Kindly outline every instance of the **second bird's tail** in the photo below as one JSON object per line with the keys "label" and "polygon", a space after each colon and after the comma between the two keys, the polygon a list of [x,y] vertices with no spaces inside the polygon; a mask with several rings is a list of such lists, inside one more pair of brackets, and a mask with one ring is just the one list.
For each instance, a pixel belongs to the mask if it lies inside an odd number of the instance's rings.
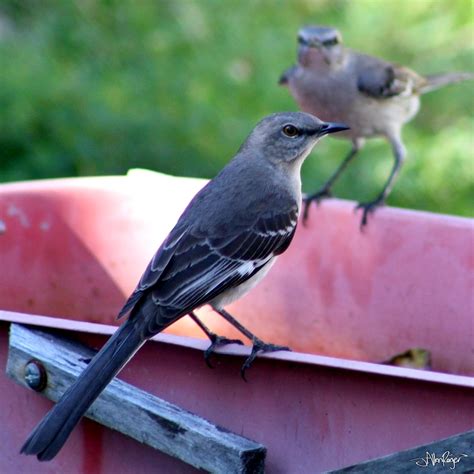
{"label": "second bird's tail", "polygon": [[456,72],[452,73],[445,73],[433,75],[429,75],[425,77],[426,83],[421,86],[419,90],[420,93],[427,93],[447,85],[467,80],[470,80],[474,79],[474,73],[464,72]]}
{"label": "second bird's tail", "polygon": [[54,458],[66,441],[72,431],[84,414],[107,385],[143,344],[144,340],[134,318],[126,321],[113,335],[91,361],[75,382],[69,387],[58,402],[47,414],[30,435],[21,449],[21,453],[35,455],[41,462]]}

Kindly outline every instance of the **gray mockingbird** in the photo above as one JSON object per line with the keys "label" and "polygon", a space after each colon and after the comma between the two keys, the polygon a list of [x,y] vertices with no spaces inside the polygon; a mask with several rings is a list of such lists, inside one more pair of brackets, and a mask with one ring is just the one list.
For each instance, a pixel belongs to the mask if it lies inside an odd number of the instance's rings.
{"label": "gray mockingbird", "polygon": [[300,167],[321,136],[348,129],[342,124],[323,122],[311,115],[303,113],[280,113],[266,117],[255,127],[230,163],[193,198],[147,267],[135,290],[119,314],[119,318],[128,314],[127,319],[89,363],[85,369],[33,431],[21,449],[21,453],[35,455],[41,460],[50,460],[57,454],[85,412],[113,378],[147,340],[198,307],[209,304],[253,341],[252,353],[244,365],[244,369],[248,367],[257,353],[279,350],[283,347],[262,342],[226,313],[223,307],[242,296],[264,277],[277,257],[288,248],[296,229],[301,202]]}
{"label": "gray mockingbird", "polygon": [[331,187],[344,169],[362,147],[365,139],[378,136],[385,137],[391,144],[395,161],[390,174],[381,192],[373,201],[358,204],[363,211],[361,227],[367,224],[368,215],[379,206],[383,205],[393,186],[406,154],[401,135],[402,126],[417,114],[420,103],[419,96],[448,84],[474,78],[474,74],[461,72],[440,74],[423,77],[408,68],[390,63],[374,57],[359,53],[343,46],[340,32],[334,28],[322,26],[307,26],[299,30],[298,37],[298,64],[285,71],[281,77],[279,83],[287,86],[301,109],[306,112],[315,114],[325,120],[329,118],[348,123],[350,129],[338,137],[352,140],[352,149],[340,166],[318,192],[305,197],[303,218],[306,220],[310,203],[331,196]]}

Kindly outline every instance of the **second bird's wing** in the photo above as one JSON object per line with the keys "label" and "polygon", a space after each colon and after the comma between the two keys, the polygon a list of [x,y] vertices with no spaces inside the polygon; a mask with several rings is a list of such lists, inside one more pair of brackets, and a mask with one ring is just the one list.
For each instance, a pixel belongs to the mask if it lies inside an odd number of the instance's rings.
{"label": "second bird's wing", "polygon": [[427,81],[409,68],[389,63],[373,57],[359,54],[357,62],[357,86],[360,92],[375,98],[390,98],[396,96],[409,96],[416,92]]}
{"label": "second bird's wing", "polygon": [[237,286],[250,278],[261,269],[274,257],[282,253],[289,245],[296,229],[298,214],[297,204],[284,213],[270,213],[260,216],[252,226],[229,231],[224,235],[215,235],[211,236],[200,230],[192,228],[175,228],[150,262],[135,291],[131,296],[120,313],[121,316],[131,311],[131,318],[136,314],[146,319],[145,337],[149,337],[194,309],[205,304],[223,292]]}
{"label": "second bird's wing", "polygon": [[279,85],[287,85],[289,81],[297,71],[298,67],[297,65],[294,65],[284,71],[281,75],[278,82]]}

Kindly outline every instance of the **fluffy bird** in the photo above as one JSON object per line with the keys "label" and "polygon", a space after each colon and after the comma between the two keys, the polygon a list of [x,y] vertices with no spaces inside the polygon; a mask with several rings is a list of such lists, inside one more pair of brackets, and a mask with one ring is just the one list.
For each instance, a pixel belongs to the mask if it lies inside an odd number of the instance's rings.
{"label": "fluffy bird", "polygon": [[227,313],[223,307],[242,296],[264,277],[278,256],[287,249],[295,233],[301,202],[301,187],[300,170],[302,163],[319,139],[325,135],[347,129],[346,125],[324,122],[307,113],[280,113],[266,117],[255,127],[230,163],[193,198],[147,267],[136,289],[125,304],[119,315],[128,318],[89,363],[86,368],[29,436],[21,450],[23,454],[36,455],[41,462],[55,457],[83,415],[108,384],[145,342],[174,322],[202,305],[209,304],[251,338],[253,343],[252,353],[244,365],[244,369],[250,365],[257,353],[284,349],[280,346],[264,343],[254,336]]}
{"label": "fluffy bird", "polygon": [[348,123],[351,129],[338,136],[352,141],[352,148],[340,166],[319,191],[305,197],[304,219],[307,219],[310,203],[331,196],[331,187],[349,163],[363,146],[365,139],[379,136],[385,138],[390,144],[393,152],[394,162],[391,172],[382,190],[372,201],[359,203],[358,208],[363,209],[361,227],[366,225],[369,214],[384,203],[392,188],[406,156],[406,150],[401,137],[402,126],[416,115],[420,106],[420,95],[437,89],[446,85],[474,78],[472,73],[459,72],[422,76],[410,69],[364,54],[351,50],[343,45],[341,33],[335,28],[323,26],[305,26],[298,32],[298,63],[284,72],[278,82],[282,85],[286,85],[302,110],[317,115],[323,119],[330,118]]}

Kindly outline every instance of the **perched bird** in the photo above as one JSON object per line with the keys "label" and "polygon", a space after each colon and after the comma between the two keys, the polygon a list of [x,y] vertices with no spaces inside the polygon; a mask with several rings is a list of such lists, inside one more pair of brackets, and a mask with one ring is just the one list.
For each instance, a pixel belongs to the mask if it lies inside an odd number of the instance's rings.
{"label": "perched bird", "polygon": [[421,348],[412,348],[402,353],[395,355],[388,360],[381,363],[383,364],[401,367],[418,369],[423,370],[431,370],[431,354],[428,350]]}
{"label": "perched bird", "polygon": [[304,219],[307,218],[310,203],[331,196],[331,187],[344,169],[362,147],[366,138],[381,136],[390,142],[395,162],[390,174],[382,190],[373,201],[358,204],[363,211],[361,226],[366,225],[369,214],[384,203],[392,188],[406,155],[406,151],[401,136],[402,126],[417,114],[420,104],[420,95],[452,83],[474,78],[474,74],[461,72],[432,75],[424,77],[405,67],[390,63],[380,59],[356,52],[343,46],[340,32],[334,28],[322,26],[307,26],[299,30],[298,37],[298,64],[285,71],[278,82],[282,85],[286,85],[302,110],[317,115],[323,119],[331,118],[348,124],[351,129],[338,136],[352,141],[352,149],[340,166],[319,191],[305,197]]}
{"label": "perched bird", "polygon": [[266,344],[254,336],[227,313],[223,307],[243,295],[265,276],[277,257],[288,248],[296,229],[301,202],[301,187],[300,170],[302,163],[318,140],[325,135],[348,129],[344,124],[326,123],[313,116],[303,113],[281,113],[267,116],[255,127],[230,163],[193,198],[170,233],[152,259],[134,291],[119,314],[128,318],[89,363],[83,372],[33,431],[21,449],[24,454],[37,455],[39,460],[50,460],[57,454],[80,419],[107,385],[142,345],[147,340],[193,310],[205,304],[210,304],[253,341],[254,347],[244,366],[248,367],[257,352],[280,350],[281,346]]}

